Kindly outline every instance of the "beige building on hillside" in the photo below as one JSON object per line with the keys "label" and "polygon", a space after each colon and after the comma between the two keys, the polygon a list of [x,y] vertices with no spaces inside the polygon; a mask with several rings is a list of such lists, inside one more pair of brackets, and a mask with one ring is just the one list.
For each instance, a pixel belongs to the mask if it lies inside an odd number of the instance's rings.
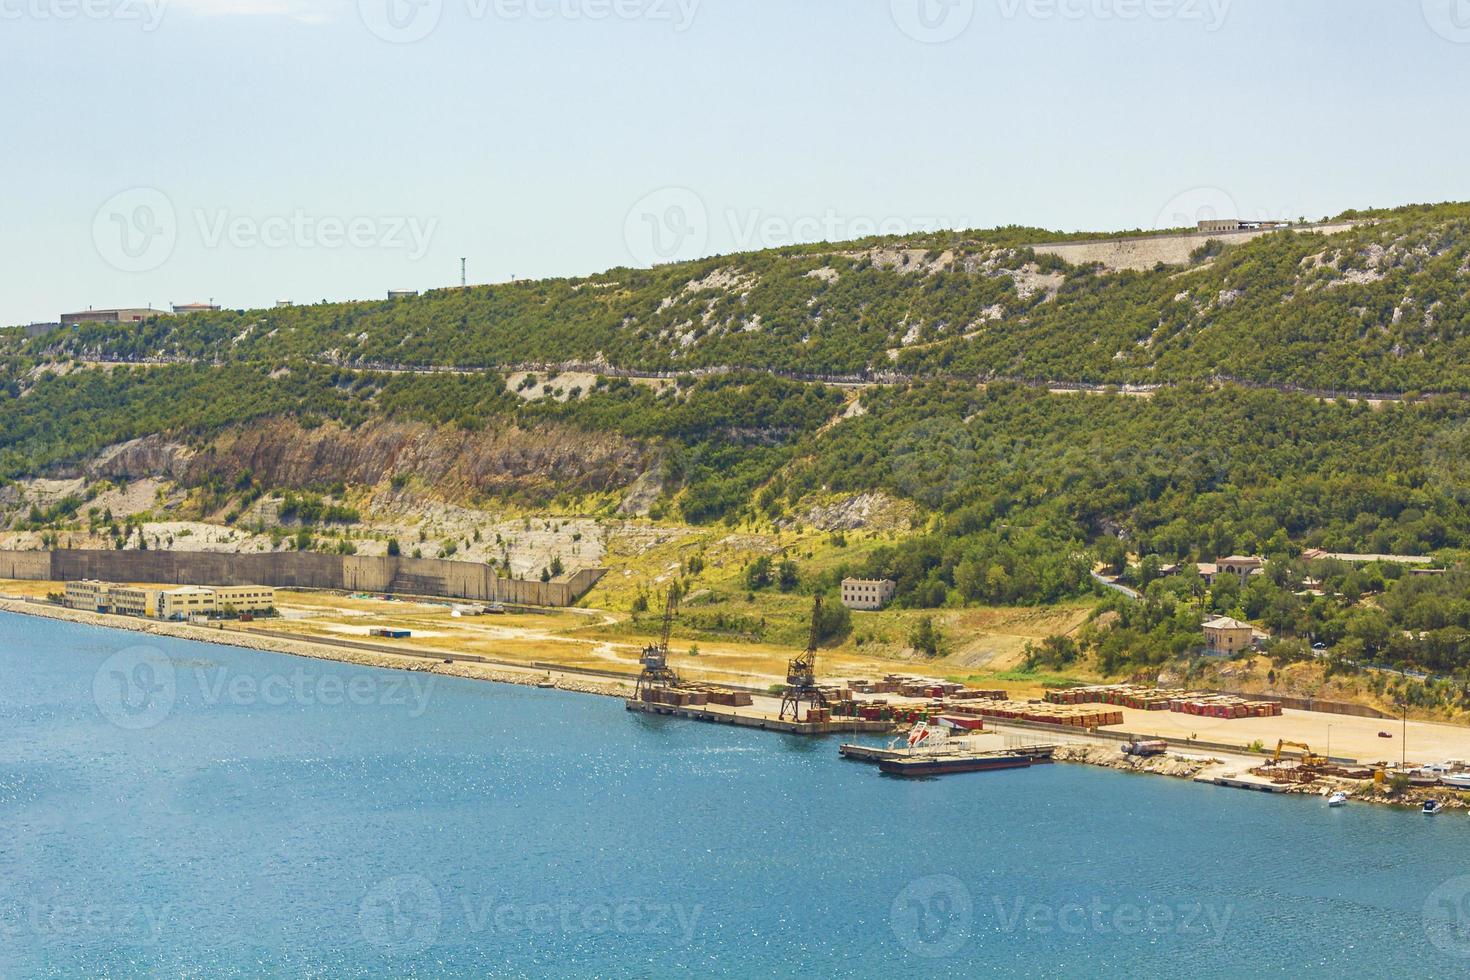
{"label": "beige building on hillside", "polygon": [[1253,647],[1256,639],[1256,629],[1250,624],[1227,617],[1219,617],[1203,623],[1207,652],[1213,655],[1229,656]]}
{"label": "beige building on hillside", "polygon": [[882,610],[892,599],[896,591],[896,583],[892,580],[876,580],[844,579],[841,585],[842,604],[849,609],[867,611]]}
{"label": "beige building on hillside", "polygon": [[1250,576],[1263,570],[1265,563],[1265,559],[1254,556],[1235,556],[1219,559],[1217,563],[1218,573],[1234,575],[1244,584]]}

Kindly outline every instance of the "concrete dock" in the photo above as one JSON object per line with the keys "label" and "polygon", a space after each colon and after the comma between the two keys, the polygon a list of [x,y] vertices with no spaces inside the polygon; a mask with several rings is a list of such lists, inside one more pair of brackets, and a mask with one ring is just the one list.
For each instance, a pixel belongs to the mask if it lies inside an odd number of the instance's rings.
{"label": "concrete dock", "polygon": [[1194,782],[1269,793],[1283,793],[1289,790],[1289,786],[1275,783],[1261,777],[1246,773],[1228,772],[1223,773],[1207,771],[1195,777]]}
{"label": "concrete dock", "polygon": [[893,724],[889,722],[844,718],[835,718],[828,722],[814,723],[791,721],[773,717],[757,708],[716,705],[682,706],[628,699],[624,702],[626,710],[639,713],[677,717],[685,719],[803,735],[824,735],[836,733],[859,733],[882,734],[893,732]]}

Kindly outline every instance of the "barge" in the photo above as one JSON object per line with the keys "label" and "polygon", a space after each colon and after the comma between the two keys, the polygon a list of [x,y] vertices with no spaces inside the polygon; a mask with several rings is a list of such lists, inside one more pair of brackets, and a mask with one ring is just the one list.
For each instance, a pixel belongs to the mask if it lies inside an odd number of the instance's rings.
{"label": "barge", "polygon": [[880,772],[889,775],[908,777],[938,776],[948,774],[1022,768],[1027,768],[1039,761],[1050,761],[1028,753],[1002,751],[982,753],[922,754],[883,758],[877,761]]}
{"label": "barge", "polygon": [[885,747],[843,743],[839,748],[840,755],[847,759],[876,763],[883,774],[916,777],[1020,768],[1052,761],[1055,745],[1037,745],[999,747],[994,745],[994,738],[977,737],[970,733],[953,736],[948,726],[919,722],[908,734],[907,739],[895,739]]}

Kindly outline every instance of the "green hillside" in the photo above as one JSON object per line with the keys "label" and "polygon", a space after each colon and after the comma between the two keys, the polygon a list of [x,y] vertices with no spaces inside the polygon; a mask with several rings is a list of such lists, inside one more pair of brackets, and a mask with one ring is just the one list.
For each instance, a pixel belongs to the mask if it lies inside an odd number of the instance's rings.
{"label": "green hillside", "polygon": [[1470,259],[1470,205],[1440,205],[1340,216],[1365,222],[1337,234],[1285,230],[1233,246],[1204,238],[1189,261],[1138,272],[1074,265],[1026,246],[1089,236],[1057,236],[1030,229],[1004,229],[743,254],[644,270],[616,269],[594,277],[437,291],[418,298],[162,318],[142,327],[94,326],[32,342],[25,351],[37,357],[182,358],[277,363],[294,358],[367,365],[499,367],[530,362],[594,361],[641,371],[739,367],[816,375],[891,372],[918,378],[1024,378],[1077,382],[1151,384],[1228,377],[1242,382],[1392,392],[1470,389],[1470,301],[1465,292]]}
{"label": "green hillside", "polygon": [[[835,547],[801,583],[811,591],[852,573],[896,578],[902,607],[1046,603],[1095,592],[1094,563],[1122,568],[1126,551],[1163,563],[1258,552],[1289,563],[1305,549],[1456,556],[1470,547],[1470,385],[1470,206],[1444,205],[1344,217],[1364,222],[1336,235],[1294,229],[1227,246],[1202,237],[1186,264],[1133,272],[1071,265],[1022,245],[1090,239],[1021,229],[764,252],[585,278],[436,292],[420,298],[162,318],[138,327],[94,325],[29,341],[13,333],[0,342],[0,482],[0,532],[57,534],[108,523],[87,500],[105,480],[162,477],[192,495],[183,509],[206,520],[233,522],[264,494],[305,493],[312,512],[356,520],[363,493],[419,482],[426,498],[488,511],[506,507],[613,518],[641,512],[657,525],[714,525],[765,534],[789,526],[831,527]],[[1197,616],[1180,584],[1156,605],[1119,610],[1134,657],[1155,660],[1194,642]],[[1305,630],[1307,612],[1287,599],[1304,570],[1278,574],[1272,594],[1222,595],[1217,610],[1278,614],[1284,631]],[[405,445],[422,454],[426,433],[457,434],[445,453],[480,452],[470,472],[444,461],[430,478]],[[1014,380],[1146,384],[1149,392],[1056,393]],[[1470,629],[1470,605],[1450,614],[1402,614],[1396,623]],[[35,478],[80,475],[82,490],[41,504]],[[1321,399],[1296,387],[1413,393],[1397,400]],[[99,468],[99,453],[147,436],[149,450]],[[828,513],[855,500],[888,518],[829,522]],[[1459,635],[1436,640],[1436,662],[1457,664]],[[299,546],[346,546],[342,541],[298,535]],[[843,558],[843,530],[868,537]],[[528,368],[528,364],[579,362],[580,370]]]}

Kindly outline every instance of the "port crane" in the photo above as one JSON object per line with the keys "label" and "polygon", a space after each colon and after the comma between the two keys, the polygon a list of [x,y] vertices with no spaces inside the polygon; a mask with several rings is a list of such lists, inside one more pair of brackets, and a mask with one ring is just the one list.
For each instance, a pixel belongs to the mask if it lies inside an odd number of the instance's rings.
{"label": "port crane", "polygon": [[785,720],[789,709],[793,721],[800,721],[800,705],[805,702],[812,708],[822,708],[828,705],[826,694],[817,686],[815,674],[817,645],[819,640],[822,599],[819,594],[814,599],[811,623],[807,648],[802,655],[789,661],[786,687],[783,696],[779,718]]}
{"label": "port crane", "polygon": [[678,601],[678,592],[672,587],[667,594],[659,642],[650,644],[643,649],[640,659],[642,669],[636,685],[635,696],[642,700],[645,691],[657,687],[677,687],[680,681],[676,672],[668,666],[668,651],[673,621],[677,611]]}

